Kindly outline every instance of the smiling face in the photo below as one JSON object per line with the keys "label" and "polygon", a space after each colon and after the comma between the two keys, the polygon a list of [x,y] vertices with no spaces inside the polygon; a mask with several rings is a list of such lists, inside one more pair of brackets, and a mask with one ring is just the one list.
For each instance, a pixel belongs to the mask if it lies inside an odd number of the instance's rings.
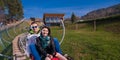
{"label": "smiling face", "polygon": [[48,36],[49,30],[47,28],[43,28],[42,31],[42,36],[44,37]]}
{"label": "smiling face", "polygon": [[38,25],[35,23],[31,25],[32,28],[35,34],[36,33],[39,31]]}

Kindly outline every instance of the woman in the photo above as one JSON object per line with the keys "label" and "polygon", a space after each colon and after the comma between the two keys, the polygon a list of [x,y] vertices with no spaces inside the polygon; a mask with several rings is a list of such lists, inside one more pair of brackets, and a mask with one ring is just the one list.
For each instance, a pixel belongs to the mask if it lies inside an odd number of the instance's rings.
{"label": "woman", "polygon": [[65,57],[60,54],[61,53],[56,52],[55,47],[54,41],[50,34],[51,34],[50,28],[46,26],[42,27],[41,33],[39,37],[37,38],[36,39],[36,48],[38,51],[38,52],[41,57],[41,58],[45,58],[45,60],[52,60],[54,56],[55,57],[59,58],[59,60],[67,60]]}

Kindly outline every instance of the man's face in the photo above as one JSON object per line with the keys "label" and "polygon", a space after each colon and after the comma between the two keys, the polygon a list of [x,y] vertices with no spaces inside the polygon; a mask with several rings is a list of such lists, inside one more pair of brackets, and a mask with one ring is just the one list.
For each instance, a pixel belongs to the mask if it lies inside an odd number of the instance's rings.
{"label": "man's face", "polygon": [[32,24],[31,26],[35,34],[36,33],[40,30],[39,29],[37,24]]}

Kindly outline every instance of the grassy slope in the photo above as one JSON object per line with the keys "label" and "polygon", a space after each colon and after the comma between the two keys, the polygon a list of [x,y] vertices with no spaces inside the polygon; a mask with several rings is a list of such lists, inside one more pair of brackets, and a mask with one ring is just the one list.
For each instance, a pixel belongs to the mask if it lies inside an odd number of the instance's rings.
{"label": "grassy slope", "polygon": [[[72,28],[74,29],[67,28],[69,27],[67,25],[66,29],[66,33],[64,41],[61,46],[61,47],[63,51],[63,52],[68,54],[74,58],[74,60],[95,60],[99,59],[104,60],[120,60],[120,43],[119,45],[120,41],[119,42],[120,38],[120,34],[117,34],[111,31],[107,31],[106,28],[107,27],[111,27],[109,26],[115,27],[116,25],[120,26],[120,22],[116,22],[118,23],[105,24],[97,26],[97,31],[94,32],[91,26],[88,26],[82,27],[76,30],[73,28],[74,26],[73,24]],[[52,28],[53,36],[58,37],[59,41],[61,39],[62,33],[61,35],[62,30],[59,28]],[[119,28],[118,26],[117,28]]]}

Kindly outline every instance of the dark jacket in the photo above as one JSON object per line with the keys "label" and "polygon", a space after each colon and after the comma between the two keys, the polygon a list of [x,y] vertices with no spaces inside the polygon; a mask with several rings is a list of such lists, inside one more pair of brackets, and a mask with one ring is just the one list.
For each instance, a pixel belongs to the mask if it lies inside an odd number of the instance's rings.
{"label": "dark jacket", "polygon": [[56,53],[55,48],[54,42],[52,37],[50,38],[50,42],[46,48],[44,50],[41,45],[41,40],[38,36],[38,38],[36,38],[36,49],[37,49],[39,54],[41,55],[39,56],[43,56],[46,57],[48,53],[49,54],[50,54],[54,56],[56,54],[55,51]]}

